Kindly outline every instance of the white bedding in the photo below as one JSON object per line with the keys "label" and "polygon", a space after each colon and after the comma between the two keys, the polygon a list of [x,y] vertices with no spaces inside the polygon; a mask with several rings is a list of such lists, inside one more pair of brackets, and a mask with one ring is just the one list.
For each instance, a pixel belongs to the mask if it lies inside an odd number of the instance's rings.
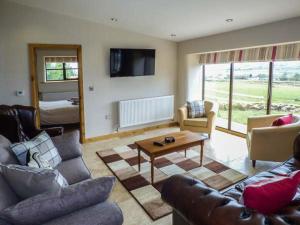
{"label": "white bedding", "polygon": [[62,124],[66,124],[79,123],[79,106],[77,105],[72,105],[72,102],[71,102],[67,100],[61,100],[57,101],[41,101],[39,102],[40,108],[40,117],[41,125],[49,125]]}

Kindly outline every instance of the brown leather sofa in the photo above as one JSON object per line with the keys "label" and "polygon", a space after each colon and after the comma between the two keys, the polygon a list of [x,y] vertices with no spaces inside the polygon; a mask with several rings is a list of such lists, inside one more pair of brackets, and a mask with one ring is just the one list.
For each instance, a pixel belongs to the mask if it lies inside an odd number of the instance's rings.
{"label": "brown leather sofa", "polygon": [[[12,142],[17,142],[24,141],[24,138],[30,139],[34,137],[43,130],[37,128],[36,123],[36,109],[31,106],[15,105],[11,106],[5,105],[0,105],[0,134],[4,136]],[[63,134],[63,127],[53,127],[44,129],[51,137],[58,136]]]}
{"label": "brown leather sofa", "polygon": [[240,198],[245,185],[267,178],[273,177],[279,174],[287,174],[300,169],[300,133],[294,143],[294,157],[285,162],[279,166],[269,171],[262,172],[241,182],[231,189],[223,193],[217,191],[208,187],[200,181],[180,175],[176,175],[168,179],[165,183],[162,190],[162,196],[163,200],[173,207],[173,225],[300,225],[300,187],[293,201],[286,207],[281,210],[276,214],[268,215],[264,215],[248,208],[239,203]]}

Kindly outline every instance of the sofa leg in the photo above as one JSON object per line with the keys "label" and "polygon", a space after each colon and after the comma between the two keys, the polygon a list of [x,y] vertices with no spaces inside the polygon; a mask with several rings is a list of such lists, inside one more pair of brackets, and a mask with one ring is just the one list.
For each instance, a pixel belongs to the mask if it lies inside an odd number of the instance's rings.
{"label": "sofa leg", "polygon": [[254,169],[256,165],[256,160],[252,160],[252,165]]}

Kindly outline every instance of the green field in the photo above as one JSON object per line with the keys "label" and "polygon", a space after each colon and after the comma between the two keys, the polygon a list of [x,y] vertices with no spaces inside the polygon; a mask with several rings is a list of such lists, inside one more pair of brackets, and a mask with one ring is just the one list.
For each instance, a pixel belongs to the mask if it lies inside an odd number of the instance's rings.
{"label": "green field", "polygon": [[[246,104],[260,103],[265,106],[267,101],[268,85],[266,81],[234,80],[233,89],[233,108],[232,117],[234,122],[245,124],[247,123],[247,118],[251,116],[266,115],[266,109],[258,110],[250,109],[252,110],[241,110],[235,106],[237,103]],[[272,105],[279,104],[292,105],[300,107],[300,82],[287,82],[275,83],[274,81],[272,89]],[[217,99],[217,101],[224,104],[228,104],[229,86],[229,81],[206,81],[205,90],[206,98]],[[220,118],[228,119],[228,111],[221,107],[219,113]],[[273,110],[272,113],[289,113],[286,111],[277,111]]]}

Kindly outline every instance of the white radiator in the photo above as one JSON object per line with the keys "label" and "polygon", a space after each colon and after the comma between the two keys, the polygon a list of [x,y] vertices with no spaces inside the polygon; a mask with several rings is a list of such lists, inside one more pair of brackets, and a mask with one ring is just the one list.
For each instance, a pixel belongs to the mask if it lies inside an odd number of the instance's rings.
{"label": "white radiator", "polygon": [[149,123],[166,120],[173,119],[174,117],[174,95],[168,96],[146,98],[129,100],[119,101],[119,123],[120,128],[144,124]]}

